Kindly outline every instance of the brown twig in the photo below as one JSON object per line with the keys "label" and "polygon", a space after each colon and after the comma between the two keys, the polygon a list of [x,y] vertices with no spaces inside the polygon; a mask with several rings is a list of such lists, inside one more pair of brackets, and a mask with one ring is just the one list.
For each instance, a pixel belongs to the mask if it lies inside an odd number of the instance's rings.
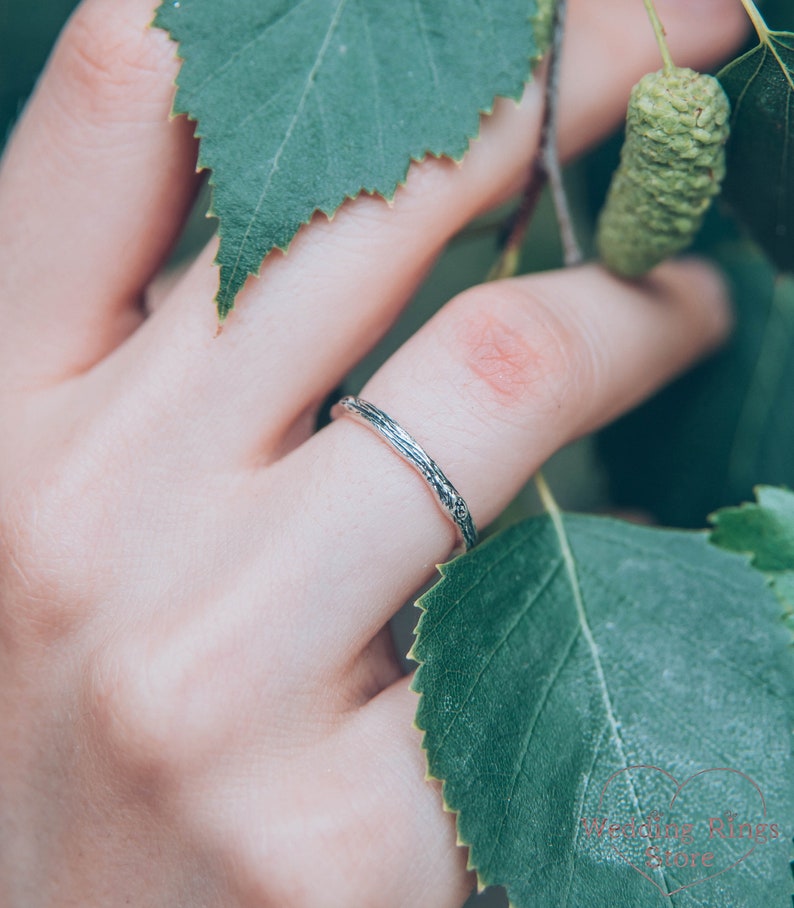
{"label": "brown twig", "polygon": [[584,259],[575,233],[562,177],[557,145],[558,102],[564,32],[568,0],[557,0],[547,66],[547,73],[543,99],[543,115],[538,148],[531,163],[525,189],[519,207],[508,223],[507,236],[498,259],[488,275],[489,281],[513,276],[517,271],[522,243],[544,186],[548,180],[560,232],[566,266],[578,264]]}

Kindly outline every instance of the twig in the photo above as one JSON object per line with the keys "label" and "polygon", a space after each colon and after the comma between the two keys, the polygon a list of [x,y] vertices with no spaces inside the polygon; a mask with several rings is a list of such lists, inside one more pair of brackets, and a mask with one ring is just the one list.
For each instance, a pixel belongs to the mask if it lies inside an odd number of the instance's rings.
{"label": "twig", "polygon": [[504,243],[499,257],[487,276],[487,280],[497,280],[514,276],[518,269],[521,249],[528,226],[536,207],[545,183],[545,175],[542,164],[540,149],[533,157],[526,186],[519,206],[509,220],[506,226]]}
{"label": "twig", "polygon": [[547,80],[544,116],[544,127],[541,138],[542,165],[548,179],[563,246],[565,267],[569,267],[580,264],[583,260],[583,254],[576,237],[567,197],[564,187],[559,159],[557,142],[559,107],[559,88],[562,63],[562,53],[567,7],[567,0],[557,0],[555,12],[554,27]]}
{"label": "twig", "polygon": [[489,281],[515,275],[518,266],[521,246],[530,220],[535,210],[544,185],[548,180],[560,232],[566,267],[582,262],[582,253],[576,238],[561,174],[557,145],[558,101],[563,41],[568,0],[557,0],[547,66],[547,74],[543,98],[543,113],[538,150],[533,157],[521,203],[509,223],[507,237],[500,256],[488,276]]}

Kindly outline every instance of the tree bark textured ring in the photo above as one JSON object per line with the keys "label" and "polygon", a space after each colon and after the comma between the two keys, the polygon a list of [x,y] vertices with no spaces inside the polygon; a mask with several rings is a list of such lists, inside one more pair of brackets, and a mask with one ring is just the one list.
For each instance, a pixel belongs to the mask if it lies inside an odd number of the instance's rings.
{"label": "tree bark textured ring", "polygon": [[443,513],[456,525],[466,551],[477,543],[478,534],[467,504],[440,468],[411,435],[383,411],[365,400],[352,396],[345,396],[332,409],[332,417],[348,414],[371,429],[387,442],[395,451],[423,477],[440,505]]}

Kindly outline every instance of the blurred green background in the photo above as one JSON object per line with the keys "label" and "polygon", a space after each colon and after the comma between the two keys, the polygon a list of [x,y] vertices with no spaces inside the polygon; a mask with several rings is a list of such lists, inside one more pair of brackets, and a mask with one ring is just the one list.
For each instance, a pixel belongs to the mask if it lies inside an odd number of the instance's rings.
{"label": "blurred green background", "polygon": [[5,137],[26,99],[32,90],[39,72],[62,25],[76,4],[75,0],[32,0],[28,3],[20,3],[13,0],[3,0],[0,4],[0,136]]}

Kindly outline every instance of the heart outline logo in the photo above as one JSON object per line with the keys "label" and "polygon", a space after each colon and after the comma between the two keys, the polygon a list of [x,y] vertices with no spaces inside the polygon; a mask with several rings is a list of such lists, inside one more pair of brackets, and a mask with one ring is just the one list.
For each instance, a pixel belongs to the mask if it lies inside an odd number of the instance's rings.
{"label": "heart outline logo", "polygon": [[[680,782],[670,773],[660,767],[650,764],[633,764],[615,772],[605,781],[598,804],[599,812],[602,812],[603,803],[607,790],[614,779],[624,773],[628,773],[634,770],[651,770],[659,772],[672,782],[676,787],[667,809],[672,810],[680,794],[690,782],[708,773],[721,772],[733,773],[749,782],[758,794],[761,806],[761,816],[766,820],[767,812],[765,798],[758,784],[747,773],[728,767],[716,767],[699,770]],[[757,844],[754,840],[752,847],[734,862],[712,874],[697,879],[670,891],[663,888],[636,864],[613,843],[609,843],[615,854],[651,883],[663,897],[670,897],[688,888],[715,878],[743,863],[757,849]]]}

